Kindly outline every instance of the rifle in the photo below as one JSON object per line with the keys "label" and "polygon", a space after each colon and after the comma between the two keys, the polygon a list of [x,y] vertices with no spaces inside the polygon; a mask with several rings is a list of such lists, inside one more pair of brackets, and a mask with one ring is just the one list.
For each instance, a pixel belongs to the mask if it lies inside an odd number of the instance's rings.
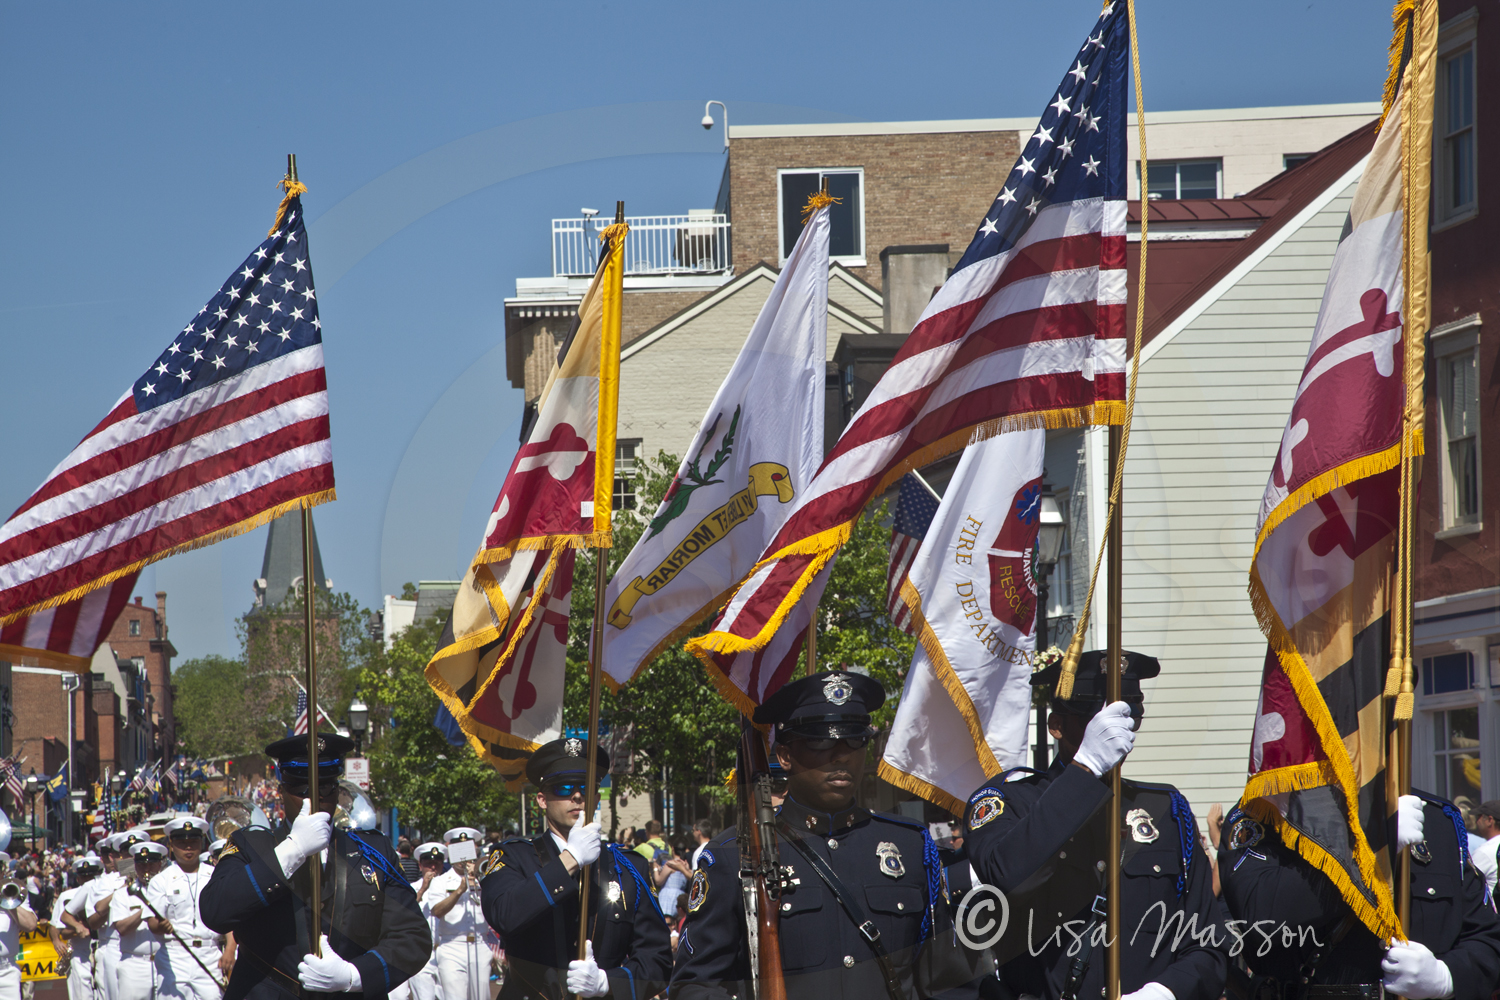
{"label": "rifle", "polygon": [[739,828],[740,874],[747,915],[747,926],[756,960],[754,965],[755,995],[760,1000],[787,1000],[781,964],[777,902],[783,892],[797,883],[792,868],[781,866],[775,829],[776,817],[771,798],[771,778],[765,742],[748,718],[742,717],[742,736],[739,758],[739,788],[742,822]]}

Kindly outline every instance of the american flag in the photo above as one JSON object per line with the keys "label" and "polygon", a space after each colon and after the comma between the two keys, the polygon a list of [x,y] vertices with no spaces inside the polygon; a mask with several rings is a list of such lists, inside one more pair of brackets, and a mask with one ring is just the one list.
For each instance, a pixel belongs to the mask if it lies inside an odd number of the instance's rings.
{"label": "american flag", "polygon": [[147,790],[150,779],[150,771],[153,765],[147,764],[141,766],[137,771],[127,789],[129,791],[142,791]]}
{"label": "american flag", "polygon": [[780,627],[795,627],[798,602],[815,603],[822,589],[817,582],[868,502],[906,473],[963,448],[975,436],[1024,427],[1122,422],[1126,389],[1126,75],[1128,70],[1129,26],[1124,2],[1108,3],[1068,69],[955,271],[934,296],[894,361],[828,455],[793,512],[707,634],[688,646],[750,703],[758,704],[787,679],[796,661],[776,656],[772,641]]}
{"label": "american flag", "polygon": [[320,328],[300,198],[289,195],[273,231],[190,320],[117,403],[0,530],[0,643],[50,651],[81,670],[108,630],[142,566],[172,554],[250,529],[288,509],[332,499],[334,488],[326,385]]}
{"label": "american flag", "polygon": [[0,774],[3,774],[5,788],[11,793],[14,802],[19,803],[24,795],[24,788],[17,763],[13,757],[0,758]]}
{"label": "american flag", "polygon": [[940,499],[916,473],[909,473],[901,479],[892,528],[888,577],[888,617],[892,624],[913,635],[916,631],[909,608],[900,595],[911,565],[938,509]]}
{"label": "american flag", "polygon": [[[297,703],[297,715],[293,727],[293,735],[305,735],[308,731],[308,700],[306,690],[299,687]],[[318,712],[319,724],[326,723],[331,724],[327,714],[320,706]]]}

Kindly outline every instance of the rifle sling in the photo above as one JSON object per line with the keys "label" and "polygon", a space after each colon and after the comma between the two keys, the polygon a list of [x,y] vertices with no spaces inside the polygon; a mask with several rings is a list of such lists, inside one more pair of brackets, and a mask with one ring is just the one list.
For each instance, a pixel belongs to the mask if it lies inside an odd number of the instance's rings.
{"label": "rifle sling", "polygon": [[824,883],[854,923],[860,934],[869,944],[882,975],[890,1000],[905,1000],[905,996],[888,953],[880,940],[880,932],[853,894],[834,871],[804,841],[786,822],[780,821],[778,826],[787,842],[804,858]]}

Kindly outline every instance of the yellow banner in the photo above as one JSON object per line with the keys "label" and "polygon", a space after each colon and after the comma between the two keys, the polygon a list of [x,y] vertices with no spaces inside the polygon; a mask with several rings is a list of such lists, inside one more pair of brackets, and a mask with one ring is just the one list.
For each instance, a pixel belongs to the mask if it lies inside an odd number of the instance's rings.
{"label": "yellow banner", "polygon": [[67,978],[69,964],[61,958],[53,946],[45,923],[40,923],[36,931],[20,934],[21,954],[17,962],[21,970],[23,981],[57,980]]}
{"label": "yellow banner", "polygon": [[794,490],[788,468],[782,464],[754,463],[749,470],[749,485],[731,497],[727,503],[708,513],[648,575],[635,577],[620,594],[608,612],[608,623],[622,630],[632,622],[632,613],[637,600],[654,594],[667,585],[686,566],[756,512],[759,496],[776,496],[782,504],[793,499]]}

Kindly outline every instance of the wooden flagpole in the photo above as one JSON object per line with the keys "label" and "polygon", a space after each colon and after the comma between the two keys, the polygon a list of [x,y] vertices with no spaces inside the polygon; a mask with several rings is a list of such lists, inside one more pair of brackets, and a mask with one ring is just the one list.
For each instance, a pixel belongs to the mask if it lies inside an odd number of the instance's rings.
{"label": "wooden flagpole", "polygon": [[[316,585],[312,541],[311,506],[304,505],[301,510],[303,579],[305,683],[308,706],[308,797],[310,812],[316,812],[319,806],[318,729],[318,694],[315,652],[315,593]],[[309,934],[311,953],[321,957],[321,887],[322,883],[321,856],[316,853],[307,860],[311,889]],[[287,154],[287,182],[296,182],[298,178],[295,154]]]}
{"label": "wooden flagpole", "polygon": [[[608,546],[594,547],[595,563],[595,586],[590,665],[589,723],[586,747],[586,774],[584,823],[591,822],[598,800],[596,784],[598,779],[597,757],[598,733],[602,694],[602,669],[604,616]],[[581,865],[580,870],[580,909],[577,960],[582,961],[587,958],[589,909],[590,865]],[[625,220],[623,201],[617,201],[615,224],[623,224]],[[612,253],[614,248],[608,247],[605,253]],[[611,322],[607,315],[603,322]]]}
{"label": "wooden flagpole", "polygon": [[[1121,911],[1120,904],[1122,766],[1123,761],[1111,770],[1108,777],[1111,794],[1107,809],[1106,961],[1105,979],[1108,1000],[1119,1000],[1121,993]],[[1107,667],[1105,704],[1112,704],[1122,699],[1123,650],[1122,639],[1122,595],[1123,573],[1122,516],[1123,489],[1120,489],[1109,506],[1106,633]],[[1110,482],[1114,483],[1121,474],[1123,428],[1115,425],[1108,428]]]}

